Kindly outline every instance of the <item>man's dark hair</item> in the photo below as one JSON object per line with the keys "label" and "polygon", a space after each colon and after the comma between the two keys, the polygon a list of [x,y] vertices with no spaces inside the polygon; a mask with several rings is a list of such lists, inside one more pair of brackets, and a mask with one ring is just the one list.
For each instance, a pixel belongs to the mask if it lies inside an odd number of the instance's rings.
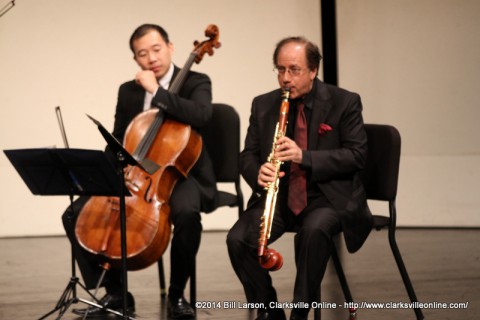
{"label": "man's dark hair", "polygon": [[296,43],[303,44],[305,47],[306,58],[309,70],[317,69],[317,76],[322,57],[319,50],[318,46],[313,43],[309,41],[305,38],[300,36],[295,37],[288,37],[283,39],[277,43],[276,48],[273,55],[273,62],[274,66],[277,66],[277,60],[280,49],[285,45],[289,43]]}
{"label": "man's dark hair", "polygon": [[157,31],[161,36],[166,43],[168,44],[170,41],[167,33],[163,28],[158,25],[152,24],[144,24],[140,26],[133,32],[133,33],[130,38],[129,44],[131,51],[135,54],[133,46],[133,43],[135,40],[140,38],[150,31],[153,30]]}

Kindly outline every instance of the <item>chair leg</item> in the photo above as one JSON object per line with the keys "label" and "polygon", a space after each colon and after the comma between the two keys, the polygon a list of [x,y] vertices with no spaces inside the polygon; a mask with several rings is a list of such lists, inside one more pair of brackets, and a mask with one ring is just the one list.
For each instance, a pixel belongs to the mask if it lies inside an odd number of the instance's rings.
{"label": "chair leg", "polygon": [[[415,292],[410,279],[404,263],[399,250],[394,236],[389,236],[389,240],[391,249],[395,259],[405,287],[409,297],[412,303],[418,302]],[[421,320],[425,318],[420,308],[413,308],[416,315],[417,320]]]}
{"label": "chair leg", "polygon": [[195,304],[196,306],[196,262],[195,260],[191,270],[190,279],[190,303],[192,307],[192,308],[196,309]]}
{"label": "chair leg", "polygon": [[[318,308],[318,307],[313,310],[314,314],[314,320],[321,320],[321,308]],[[317,300],[320,301],[321,301],[321,297],[320,288],[318,288],[317,296]]]}
{"label": "chair leg", "polygon": [[159,277],[160,283],[160,291],[162,300],[165,299],[166,295],[166,289],[165,276],[163,262],[163,257],[161,257],[158,262],[157,264],[158,266]]}
{"label": "chair leg", "polygon": [[[395,219],[396,215],[395,204],[390,203],[390,213],[391,221],[389,227],[388,233],[389,243],[396,262],[398,268],[400,273],[411,302],[413,303],[418,301],[412,284],[407,271],[397,244],[395,236],[396,223]],[[417,320],[421,320],[425,318],[420,308],[414,308],[414,310]]]}
{"label": "chair leg", "polygon": [[[346,302],[353,302],[353,299],[343,269],[335,244],[332,242],[331,252],[331,256],[340,284],[342,288]],[[321,309],[317,307],[314,311],[314,320],[321,320]],[[352,317],[352,311],[350,315]],[[350,319],[356,319],[351,317]]]}
{"label": "chair leg", "polygon": [[331,257],[334,264],[335,269],[341,286],[343,291],[346,302],[353,302],[353,300],[350,289],[349,288],[342,265],[338,255],[336,247],[334,243],[332,243]]}
{"label": "chair leg", "polygon": [[239,218],[243,212],[244,204],[243,198],[243,194],[241,190],[240,182],[239,180],[235,182],[235,186],[237,197],[238,216]]}
{"label": "chair leg", "polygon": [[[410,279],[405,266],[397,245],[394,239],[390,241],[391,250],[394,256],[403,281],[411,302],[418,302],[417,298]],[[421,320],[425,318],[420,308],[413,308],[416,315],[417,320]]]}
{"label": "chair leg", "polygon": [[[194,265],[192,267],[189,282],[190,280],[190,301],[191,305],[195,310],[196,296],[196,264],[194,261]],[[164,269],[163,262],[163,257],[161,257],[157,263],[158,267],[159,276],[160,282],[160,286],[161,298],[165,300],[166,294],[166,286]]]}
{"label": "chair leg", "polygon": [[[344,294],[345,300],[348,303],[353,303],[353,298],[347,282],[345,274],[336,248],[335,243],[332,242],[331,258],[334,264],[335,269]],[[356,317],[356,308],[352,306],[348,307],[349,313],[349,319],[352,320],[358,319]]]}

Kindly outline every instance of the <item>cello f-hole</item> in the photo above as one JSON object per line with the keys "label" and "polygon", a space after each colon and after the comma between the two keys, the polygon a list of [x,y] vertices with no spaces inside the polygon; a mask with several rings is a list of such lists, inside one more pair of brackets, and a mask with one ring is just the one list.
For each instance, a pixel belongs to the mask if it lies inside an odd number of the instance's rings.
{"label": "cello f-hole", "polygon": [[146,176],[146,180],[148,181],[148,185],[146,189],[145,196],[144,194],[144,199],[147,203],[151,203],[152,202],[152,198],[151,196],[149,197],[148,195],[150,191],[152,184],[152,179],[148,176]]}

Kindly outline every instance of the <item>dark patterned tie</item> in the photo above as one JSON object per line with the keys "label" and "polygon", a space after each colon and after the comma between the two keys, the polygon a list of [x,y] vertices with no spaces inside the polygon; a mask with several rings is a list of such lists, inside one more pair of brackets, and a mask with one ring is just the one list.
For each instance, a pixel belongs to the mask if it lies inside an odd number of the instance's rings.
{"label": "dark patterned tie", "polygon": [[[307,203],[306,178],[306,172],[300,168],[300,164],[291,162],[290,171],[289,188],[288,197],[288,205],[292,212],[297,215],[306,207]],[[297,106],[297,113],[294,131],[294,139],[298,146],[303,150],[307,150],[307,124],[304,109],[304,104],[300,102]]]}

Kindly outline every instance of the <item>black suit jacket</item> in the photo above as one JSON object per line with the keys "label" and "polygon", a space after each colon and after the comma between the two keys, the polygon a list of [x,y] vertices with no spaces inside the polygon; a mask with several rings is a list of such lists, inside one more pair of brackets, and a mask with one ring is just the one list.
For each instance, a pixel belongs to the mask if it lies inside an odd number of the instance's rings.
{"label": "black suit jacket", "polygon": [[[367,138],[363,123],[361,99],[359,95],[322,82],[315,78],[312,91],[314,95],[308,130],[308,149],[304,154],[303,165],[307,166],[310,178],[318,187],[341,216],[342,228],[348,250],[353,252],[359,249],[371,231],[372,217],[367,205],[365,194],[359,173],[365,165],[367,154]],[[260,166],[267,161],[267,157],[271,151],[275,129],[279,116],[279,109],[281,102],[281,89],[258,96],[253,101],[247,134],[244,149],[241,153],[241,174],[254,191],[250,199],[249,204],[259,201],[263,192],[257,183],[257,179]],[[320,124],[328,124],[333,130],[325,132],[320,130]]]}
{"label": "black suit jacket", "polygon": [[[159,88],[152,100],[152,107],[161,108],[169,118],[189,125],[195,130],[201,133],[201,127],[205,125],[211,117],[213,108],[211,102],[212,98],[211,93],[211,81],[207,75],[191,71],[187,75],[184,83],[178,93],[174,94],[162,88]],[[119,141],[123,141],[128,126],[133,119],[143,111],[145,91],[142,87],[132,80],[121,85],[119,89],[115,117],[114,128],[112,133]],[[193,179],[197,184],[202,195],[202,212],[212,212],[215,208],[216,182],[212,164],[204,144],[201,153],[192,169],[190,170],[188,178]],[[171,85],[181,69],[175,66],[173,77]]]}

